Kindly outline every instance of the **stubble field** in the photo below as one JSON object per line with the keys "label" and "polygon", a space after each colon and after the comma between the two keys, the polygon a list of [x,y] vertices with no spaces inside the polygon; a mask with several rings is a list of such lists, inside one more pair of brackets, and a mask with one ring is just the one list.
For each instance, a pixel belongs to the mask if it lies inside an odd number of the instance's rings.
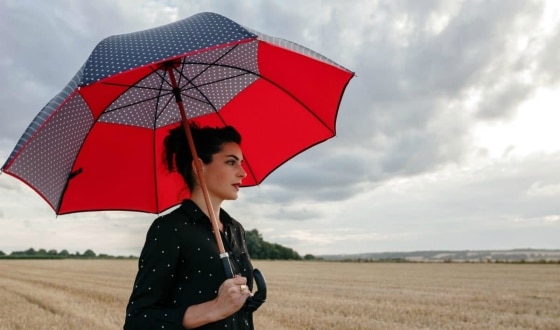
{"label": "stubble field", "polygon": [[[256,329],[560,329],[560,265],[516,264],[427,264],[293,262],[254,261],[255,266],[263,272],[267,278],[269,299],[255,314]],[[134,260],[0,260],[0,329],[121,329],[126,305],[138,263]]]}

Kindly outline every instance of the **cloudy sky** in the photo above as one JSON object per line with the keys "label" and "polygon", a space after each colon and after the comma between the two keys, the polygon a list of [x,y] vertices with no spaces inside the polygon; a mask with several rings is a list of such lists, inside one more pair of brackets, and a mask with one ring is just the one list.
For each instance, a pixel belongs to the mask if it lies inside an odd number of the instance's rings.
{"label": "cloudy sky", "polygon": [[[67,84],[98,42],[107,36],[152,28],[205,11],[217,12],[258,31],[305,45],[356,72],[345,93],[339,112],[336,137],[294,158],[267,178],[260,186],[242,189],[239,199],[223,206],[248,229],[258,229],[267,241],[290,247],[303,255],[447,249],[463,249],[560,248],[560,111],[560,5],[555,1],[504,0],[498,1],[386,1],[362,0],[214,1],[130,0],[64,1],[0,0],[0,163],[4,162],[29,123],[40,109]],[[80,251],[87,249],[117,255],[138,255],[154,215],[125,212],[82,213],[57,217],[47,204],[28,187],[4,173],[0,177],[0,249],[6,253],[34,248]]]}

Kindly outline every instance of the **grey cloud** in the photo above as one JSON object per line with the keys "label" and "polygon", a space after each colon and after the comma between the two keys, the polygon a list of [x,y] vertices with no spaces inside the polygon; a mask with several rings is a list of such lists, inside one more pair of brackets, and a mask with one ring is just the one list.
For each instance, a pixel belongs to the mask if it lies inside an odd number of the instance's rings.
{"label": "grey cloud", "polygon": [[560,22],[556,22],[556,23],[552,30],[556,32],[544,43],[542,51],[538,61],[538,68],[542,75],[542,82],[549,84],[557,84],[560,80],[560,60],[558,54],[560,54]]}
{"label": "grey cloud", "polygon": [[[439,118],[439,121],[427,122],[424,127],[396,128],[385,133],[387,144],[381,147],[383,157],[380,161],[382,170],[387,176],[402,175],[412,175],[432,171],[445,164],[452,162],[460,162],[465,155],[468,122],[462,121],[451,113],[445,113],[431,119]],[[434,103],[433,108],[438,107]]]}
{"label": "grey cloud", "polygon": [[[533,196],[530,192],[540,185],[550,184],[554,187],[559,186],[560,171],[556,165],[560,159],[560,153],[548,154],[535,155],[524,160],[512,160],[508,162],[495,164],[474,172],[466,172],[458,174],[447,182],[441,181],[429,187],[419,187],[413,188],[401,199],[397,198],[384,201],[388,204],[387,209],[395,223],[413,224],[418,221],[429,221],[430,225],[447,226],[453,226],[459,224],[463,227],[492,226],[517,218],[521,219],[543,217],[560,213],[560,209],[554,201],[557,197],[557,192],[542,196]],[[410,218],[410,207],[414,207],[414,218]],[[549,181],[555,177],[557,181]],[[400,203],[402,207],[396,207]]]}
{"label": "grey cloud", "polygon": [[359,184],[367,178],[367,173],[372,169],[368,167],[366,152],[351,146],[346,150],[331,150],[330,141],[335,142],[336,138],[307,151],[303,154],[285,164],[269,176],[263,184],[277,188],[274,192],[274,198],[285,202],[303,200],[340,200],[348,198],[360,190]]}
{"label": "grey cloud", "polygon": [[303,207],[294,209],[293,207],[289,208],[285,207],[281,207],[278,212],[276,212],[271,216],[275,219],[278,219],[284,221],[301,221],[310,219],[318,217],[320,214],[316,211]]}
{"label": "grey cloud", "polygon": [[[339,131],[350,131],[355,143],[369,144],[374,152],[382,155],[379,161],[385,174],[376,178],[415,174],[430,171],[451,162],[462,162],[469,140],[469,127],[473,123],[463,109],[456,107],[450,112],[451,103],[466,97],[464,93],[473,88],[479,90],[482,96],[477,113],[479,119],[508,119],[518,105],[530,95],[537,86],[519,81],[518,76],[522,70],[514,67],[524,55],[517,53],[512,43],[518,32],[526,31],[542,13],[542,4],[538,2],[510,1],[506,9],[499,0],[483,3],[476,2],[462,2],[457,10],[452,14],[446,27],[438,34],[433,35],[423,31],[431,14],[443,9],[449,3],[443,2],[432,2],[433,7],[406,2],[397,5],[384,3],[376,14],[380,16],[379,23],[365,24],[363,28],[365,44],[354,58],[358,77],[351,81],[344,106],[339,116]],[[395,31],[391,29],[391,18],[400,19],[405,14],[411,31],[404,42],[405,46],[398,43],[398,38],[383,38],[381,34],[394,35]],[[542,72],[531,72],[538,76]]]}
{"label": "grey cloud", "polygon": [[[19,191],[21,191],[20,186],[13,183],[12,180],[4,180],[0,181],[0,191],[5,191],[8,193]],[[2,175],[6,176],[8,175],[4,174]]]}
{"label": "grey cloud", "polygon": [[[343,185],[337,186],[321,186],[319,181],[316,182],[308,181],[301,182],[297,187],[284,182],[280,185],[274,184],[268,181],[264,181],[261,185],[274,188],[265,194],[257,196],[250,201],[256,204],[262,203],[269,204],[276,203],[283,205],[295,202],[310,202],[308,203],[319,201],[338,201],[347,199],[355,195],[362,188],[355,186],[347,186]],[[313,183],[318,188],[314,188],[304,185],[305,182]],[[288,177],[291,175],[287,174],[285,175]]]}
{"label": "grey cloud", "polygon": [[[544,232],[557,231],[560,211],[557,201],[560,188],[560,173],[556,165],[560,159],[560,153],[534,155],[525,159],[516,159],[486,164],[483,168],[452,171],[448,175],[418,176],[400,180],[396,183],[375,187],[367,194],[369,203],[355,203],[350,200],[347,208],[360,208],[360,212],[354,213],[352,219],[343,221],[347,229],[356,232],[371,233],[372,239],[367,242],[375,242],[373,235],[379,233],[383,235],[406,234],[392,242],[382,242],[383,249],[388,249],[389,243],[396,250],[414,249],[454,248],[464,249],[474,245],[480,248],[511,240],[507,247],[530,246],[545,246],[553,247],[556,243]],[[366,251],[372,247],[363,246],[361,250]],[[498,235],[493,240],[492,235]]]}
{"label": "grey cloud", "polygon": [[480,106],[478,112],[478,117],[486,120],[499,119],[508,119],[508,117],[514,114],[513,112],[521,102],[525,100],[533,94],[536,88],[528,83],[523,83],[514,80],[503,83],[503,85],[494,87],[488,87],[486,90],[484,100],[480,102]]}
{"label": "grey cloud", "polygon": [[289,39],[296,36],[299,37],[303,29],[307,27],[306,22],[301,17],[297,17],[297,11],[290,6],[284,6],[277,2],[273,1],[268,1],[258,2],[241,0],[234,2],[222,2],[218,3],[214,1],[182,2],[177,3],[178,12],[179,18],[187,17],[202,11],[212,11],[225,16],[244,26],[251,28],[272,36]]}
{"label": "grey cloud", "polygon": [[[502,1],[489,1],[487,2],[462,2],[460,7],[442,32],[436,35],[424,34],[410,39],[410,44],[401,55],[404,56],[404,78],[409,91],[415,94],[426,95],[440,95],[451,96],[474,83],[479,79],[479,75],[484,72],[488,67],[504,63],[504,59],[512,55],[511,40],[516,37],[516,32],[524,31],[534,26],[530,20],[523,20],[519,18],[528,16],[539,17],[543,5],[537,2],[519,1],[509,1],[508,6],[504,6]],[[421,28],[426,24],[427,13],[423,13],[421,17],[413,17],[414,27]]]}

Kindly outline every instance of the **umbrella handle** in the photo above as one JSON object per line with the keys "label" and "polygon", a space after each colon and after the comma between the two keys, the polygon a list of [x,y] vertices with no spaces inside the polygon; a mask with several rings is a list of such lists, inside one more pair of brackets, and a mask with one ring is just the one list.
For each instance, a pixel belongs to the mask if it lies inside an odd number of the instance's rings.
{"label": "umbrella handle", "polygon": [[225,250],[223,242],[220,235],[219,225],[214,212],[204,177],[199,173],[202,173],[202,169],[194,143],[183,102],[180,93],[180,89],[177,84],[175,76],[173,72],[173,63],[165,67],[169,75],[173,89],[173,92],[175,99],[180,111],[182,121],[186,135],[189,148],[193,157],[195,168],[195,172],[202,190],[216,241],[221,260],[223,265],[226,278],[233,278],[233,273],[231,263],[228,254]]}
{"label": "umbrella handle", "polygon": [[259,270],[255,268],[253,272],[254,281],[257,285],[258,290],[254,294],[254,295],[247,298],[244,305],[245,310],[252,312],[256,311],[262,304],[266,302],[267,295],[267,291],[265,279],[263,274]]}

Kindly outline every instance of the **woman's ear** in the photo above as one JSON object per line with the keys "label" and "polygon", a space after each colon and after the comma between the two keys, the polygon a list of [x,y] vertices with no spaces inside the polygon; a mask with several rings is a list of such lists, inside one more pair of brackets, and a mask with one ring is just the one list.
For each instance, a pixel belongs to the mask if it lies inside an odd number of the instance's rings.
{"label": "woman's ear", "polygon": [[[198,186],[200,186],[200,182],[196,164],[195,160],[192,160],[191,163],[191,169],[193,185],[192,189],[193,189]],[[198,159],[199,161],[201,160],[199,159]]]}
{"label": "woman's ear", "polygon": [[197,161],[198,161],[198,165],[199,164],[202,171],[203,173],[205,169],[205,167],[203,161],[199,158],[196,159],[196,160],[194,159],[193,158],[192,165],[193,172],[196,178],[198,175],[197,169],[198,169],[196,162]]}

